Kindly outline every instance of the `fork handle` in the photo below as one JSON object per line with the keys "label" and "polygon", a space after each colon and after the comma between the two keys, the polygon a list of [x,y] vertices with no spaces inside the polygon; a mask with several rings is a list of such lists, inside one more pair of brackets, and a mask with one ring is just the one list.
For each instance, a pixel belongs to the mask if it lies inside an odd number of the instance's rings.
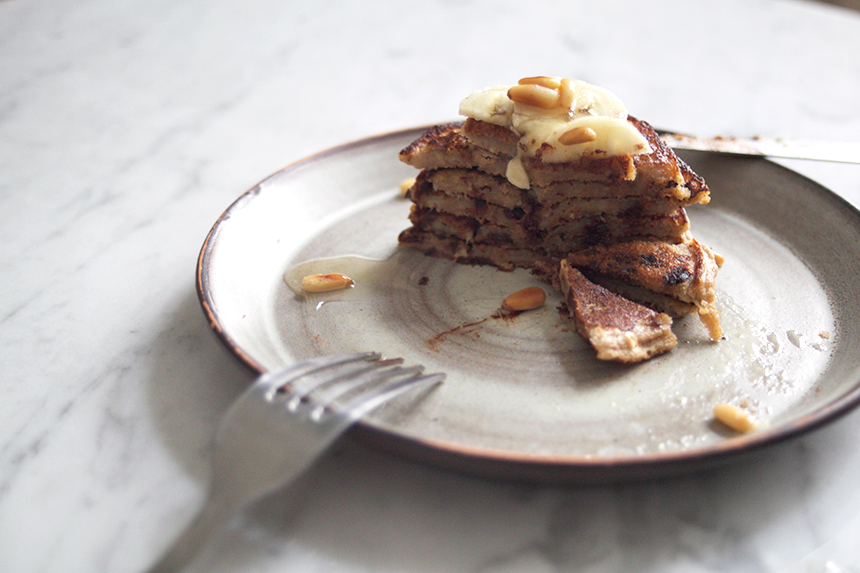
{"label": "fork handle", "polygon": [[234,512],[235,508],[219,500],[209,498],[194,520],[163,554],[156,563],[149,568],[145,573],[174,573],[180,571],[192,561],[215,530],[227,520]]}

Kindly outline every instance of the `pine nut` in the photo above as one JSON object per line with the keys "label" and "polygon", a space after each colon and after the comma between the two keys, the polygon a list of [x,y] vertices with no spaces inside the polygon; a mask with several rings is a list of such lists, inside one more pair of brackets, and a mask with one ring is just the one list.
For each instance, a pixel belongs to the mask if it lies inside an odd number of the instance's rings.
{"label": "pine nut", "polygon": [[747,432],[755,428],[756,425],[753,419],[742,409],[727,403],[723,403],[714,407],[713,412],[716,418],[725,425],[739,432]]}
{"label": "pine nut", "polygon": [[593,141],[597,138],[597,134],[592,128],[580,126],[571,129],[559,136],[558,141],[563,145],[575,145]]}
{"label": "pine nut", "polygon": [[559,105],[564,108],[570,108],[574,99],[574,92],[571,86],[571,80],[568,78],[563,78],[560,82],[558,89],[559,97]]}
{"label": "pine nut", "polygon": [[304,291],[312,293],[325,292],[352,287],[355,283],[352,279],[342,274],[336,273],[330,274],[317,274],[305,276],[302,280],[301,284]]}
{"label": "pine nut", "polygon": [[523,311],[535,309],[543,305],[546,299],[546,295],[542,288],[534,286],[522,289],[508,296],[502,303],[502,309],[506,311]]}
{"label": "pine nut", "polygon": [[537,84],[527,84],[525,85],[517,85],[510,88],[507,93],[508,97],[516,103],[544,109],[551,109],[558,106],[559,99],[559,95],[557,91]]}
{"label": "pine nut", "polygon": [[545,76],[537,76],[533,77],[522,78],[518,82],[519,85],[539,85],[554,90],[558,89],[560,85],[560,81],[554,78]]}

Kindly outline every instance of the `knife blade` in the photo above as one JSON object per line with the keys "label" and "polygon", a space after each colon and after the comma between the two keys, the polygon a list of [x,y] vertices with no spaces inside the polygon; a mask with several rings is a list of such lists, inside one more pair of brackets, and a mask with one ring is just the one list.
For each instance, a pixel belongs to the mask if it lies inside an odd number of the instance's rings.
{"label": "knife blade", "polygon": [[840,162],[860,164],[860,142],[831,142],[758,137],[745,138],[739,137],[703,137],[658,130],[659,134],[669,146],[678,149],[698,150],[733,154]]}

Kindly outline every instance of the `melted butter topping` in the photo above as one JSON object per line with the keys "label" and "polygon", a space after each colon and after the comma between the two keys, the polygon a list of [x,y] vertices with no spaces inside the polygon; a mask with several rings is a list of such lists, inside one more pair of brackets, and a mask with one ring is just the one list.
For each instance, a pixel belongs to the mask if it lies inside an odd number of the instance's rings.
{"label": "melted butter topping", "polygon": [[[651,153],[652,149],[645,138],[627,119],[627,109],[618,97],[607,90],[578,80],[573,80],[566,84],[573,91],[570,105],[556,104],[541,106],[513,100],[510,96],[512,86],[497,86],[474,92],[461,102],[459,110],[461,115],[511,129],[519,138],[517,155],[508,163],[507,177],[511,183],[521,188],[529,188],[528,175],[521,161],[524,156],[533,157],[541,148],[541,160],[548,163],[570,162],[589,155],[602,157],[621,156]],[[570,132],[575,129],[581,131],[590,130],[586,138],[570,138]],[[569,81],[556,78],[543,78],[547,84],[554,85]],[[551,94],[546,86],[533,86],[543,95]],[[563,95],[558,95],[558,101],[564,101]]]}

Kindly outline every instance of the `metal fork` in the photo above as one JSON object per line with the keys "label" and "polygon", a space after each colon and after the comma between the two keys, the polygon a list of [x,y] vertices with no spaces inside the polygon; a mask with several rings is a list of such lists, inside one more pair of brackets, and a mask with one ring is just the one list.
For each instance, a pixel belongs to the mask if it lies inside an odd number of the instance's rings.
{"label": "metal fork", "polygon": [[422,375],[423,366],[401,367],[402,359],[382,359],[378,353],[361,353],[315,358],[276,372],[264,374],[230,407],[219,426],[215,444],[212,483],[207,501],[197,517],[147,573],[164,573],[178,571],[193,559],[209,537],[224,521],[242,508],[294,480],[306,469],[341,435],[363,415],[410,389],[438,384],[446,377],[442,373]]}

